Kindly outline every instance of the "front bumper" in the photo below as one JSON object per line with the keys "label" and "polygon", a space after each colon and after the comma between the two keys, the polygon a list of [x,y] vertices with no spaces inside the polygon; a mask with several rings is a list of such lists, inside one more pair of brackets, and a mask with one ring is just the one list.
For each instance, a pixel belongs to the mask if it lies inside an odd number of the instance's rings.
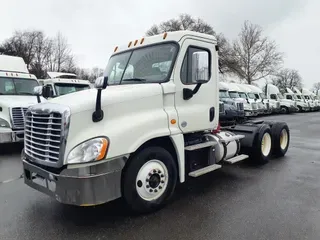
{"label": "front bumper", "polygon": [[125,158],[119,158],[106,161],[102,163],[91,166],[71,169],[65,169],[58,173],[54,173],[50,170],[46,170],[41,167],[31,163],[24,157],[23,158],[24,180],[27,185],[54,198],[61,203],[80,206],[91,206],[105,203],[121,197],[121,173],[125,163]]}
{"label": "front bumper", "polygon": [[2,129],[4,128],[0,129],[0,144],[3,143],[8,143],[23,142],[24,138],[24,130],[13,130],[9,128],[7,129]]}
{"label": "front bumper", "polygon": [[287,109],[289,109],[289,113],[298,112],[298,108],[293,106],[291,106]]}
{"label": "front bumper", "polygon": [[248,117],[254,116],[258,116],[259,113],[258,110],[245,110],[245,116]]}

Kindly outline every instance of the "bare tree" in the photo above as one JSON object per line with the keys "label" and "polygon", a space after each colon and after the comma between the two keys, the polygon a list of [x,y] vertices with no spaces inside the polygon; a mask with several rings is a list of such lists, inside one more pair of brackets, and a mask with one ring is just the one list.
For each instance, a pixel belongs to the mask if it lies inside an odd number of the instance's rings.
{"label": "bare tree", "polygon": [[320,82],[316,82],[318,83],[314,83],[313,86],[312,90],[317,96],[320,89]]}
{"label": "bare tree", "polygon": [[282,53],[278,52],[276,43],[268,38],[263,36],[263,32],[262,28],[258,25],[251,24],[249,21],[245,21],[238,38],[233,44],[232,53],[232,57],[231,62],[228,66],[239,78],[245,80],[249,84],[260,79],[264,78],[273,74],[278,70],[281,65],[283,61]]}
{"label": "bare tree", "polygon": [[302,88],[302,79],[298,71],[299,70],[284,68],[286,69],[281,69],[272,79],[272,83],[278,87],[281,92],[286,92],[286,88],[292,89],[293,87]]}
{"label": "bare tree", "polygon": [[216,36],[219,47],[219,53],[220,57],[219,62],[219,67],[221,72],[224,73],[230,72],[228,65],[231,62],[230,57],[231,51],[231,47],[228,41],[223,34],[216,34],[211,25],[207,23],[203,20],[199,18],[194,18],[188,14],[181,14],[176,18],[170,19],[161,23],[157,25],[153,25],[146,33],[147,36],[151,36],[166,32],[169,32],[183,30],[188,30],[207,34]]}

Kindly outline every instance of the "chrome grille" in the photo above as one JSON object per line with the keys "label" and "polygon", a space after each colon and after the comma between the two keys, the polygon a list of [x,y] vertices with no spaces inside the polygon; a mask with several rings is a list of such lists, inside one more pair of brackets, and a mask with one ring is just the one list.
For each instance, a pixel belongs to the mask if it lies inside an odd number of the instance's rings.
{"label": "chrome grille", "polygon": [[237,110],[243,111],[244,110],[244,106],[243,103],[237,103]]}
{"label": "chrome grille", "polygon": [[253,110],[257,110],[257,103],[251,103],[251,104]]}
{"label": "chrome grille", "polygon": [[62,119],[62,115],[59,113],[53,113],[39,114],[28,111],[25,116],[25,153],[32,158],[38,161],[42,161],[51,162],[55,163],[59,161],[60,143],[61,135]]}
{"label": "chrome grille", "polygon": [[13,108],[11,108],[11,117],[13,129],[23,129],[24,127],[25,119],[25,115],[27,108],[17,107]]}

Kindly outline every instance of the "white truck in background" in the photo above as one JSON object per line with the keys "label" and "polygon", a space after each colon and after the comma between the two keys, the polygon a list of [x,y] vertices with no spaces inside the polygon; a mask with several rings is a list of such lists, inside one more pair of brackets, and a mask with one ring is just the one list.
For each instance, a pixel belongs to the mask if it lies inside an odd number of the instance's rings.
{"label": "white truck in background", "polygon": [[300,96],[296,96],[299,94],[294,93],[291,89],[287,88],[286,89],[286,94],[285,92],[284,96],[286,99],[295,101],[299,110],[299,112],[305,112],[310,111],[310,107],[308,103],[307,103],[305,99]]}
{"label": "white truck in background", "polygon": [[[14,56],[0,55],[0,143],[7,143],[22,142],[24,138],[25,113],[28,107],[38,103],[36,98],[33,95],[33,88],[39,85],[36,77],[32,74],[30,74],[24,61],[23,58]],[[41,101],[46,101],[43,97]]]}
{"label": "white truck in background", "polygon": [[300,92],[302,95],[306,100],[306,101],[310,103],[311,110],[313,111],[317,111],[319,110],[318,101],[315,101],[312,96],[312,92],[306,88],[302,88],[302,91]]}
{"label": "white truck in background", "polygon": [[276,100],[280,102],[280,108],[282,113],[291,113],[296,112],[298,111],[297,104],[295,101],[287,99],[286,100],[280,92],[280,91],[278,87],[272,84],[268,83],[265,87],[265,93],[267,98],[272,100]]}
{"label": "white truck in background", "polygon": [[72,73],[54,72],[47,72],[48,78],[46,79],[39,79],[39,83],[43,86],[47,86],[50,88],[51,96],[49,97],[56,97],[74,92],[85,90],[91,88],[92,88],[90,82],[86,80],[77,79],[77,75]]}
{"label": "white truck in background", "polygon": [[[61,203],[82,206],[91,206],[108,202],[122,197],[130,209],[139,212],[151,212],[164,206],[171,198],[178,182],[183,183],[190,177],[197,177],[221,168],[225,164],[233,164],[248,158],[258,163],[266,164],[272,155],[279,157],[285,155],[289,147],[290,135],[288,125],[283,122],[250,122],[230,127],[223,130],[219,129],[218,46],[215,36],[189,31],[177,31],[134,40],[123,46],[117,46],[109,60],[103,78],[96,81],[95,88],[69,94],[30,107],[26,113],[27,121],[41,120],[27,135],[22,156],[25,183],[31,187],[51,196]],[[132,73],[131,77],[121,74],[111,74],[116,71],[124,74],[129,67]],[[47,134],[41,133],[44,128]],[[35,136],[32,140],[27,136]]]}
{"label": "white truck in background", "polygon": [[241,91],[240,93],[239,91],[240,98],[241,96],[245,98],[247,102],[251,107],[251,108],[248,112],[250,113],[252,108],[254,115],[252,116],[257,116],[263,112],[264,111],[260,108],[259,108],[258,104],[255,99],[255,97],[253,93],[251,93],[251,89],[250,89],[243,84],[240,84],[234,83]]}
{"label": "white truck in background", "polygon": [[251,93],[254,94],[255,98],[255,100],[258,104],[258,108],[263,110],[262,114],[271,114],[272,112],[272,108],[271,110],[270,103],[266,100],[265,102],[265,95],[264,95],[262,90],[258,87],[253,85],[245,84],[246,87],[251,90]]}

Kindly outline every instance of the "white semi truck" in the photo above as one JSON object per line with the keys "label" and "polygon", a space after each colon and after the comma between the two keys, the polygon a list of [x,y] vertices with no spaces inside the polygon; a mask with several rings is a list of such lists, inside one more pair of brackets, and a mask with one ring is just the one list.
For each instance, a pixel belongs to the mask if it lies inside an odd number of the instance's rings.
{"label": "white semi truck", "polygon": [[286,93],[284,93],[284,97],[287,99],[295,101],[299,110],[299,112],[303,112],[310,111],[310,107],[306,100],[301,97],[302,96],[296,96],[298,95],[291,90],[292,89],[286,88]]}
{"label": "white semi truck", "polygon": [[291,113],[296,112],[298,111],[297,104],[295,101],[287,99],[286,100],[280,92],[280,91],[278,87],[272,84],[268,83],[265,87],[265,93],[268,99],[280,101],[280,105],[281,113]]}
{"label": "white semi truck", "polygon": [[50,89],[50,97],[56,97],[74,92],[85,90],[91,88],[90,81],[86,80],[77,79],[77,75],[72,73],[52,72],[47,72],[47,74],[49,78],[45,79],[39,79],[39,83],[43,86],[48,86]]}
{"label": "white semi truck", "polygon": [[[39,85],[37,79],[34,75],[30,74],[23,59],[23,58],[14,56],[0,55],[0,143],[7,143],[22,142],[24,137],[24,125],[25,119],[24,114],[28,107],[34,104],[37,104],[37,100],[33,95],[33,88]],[[45,99],[41,100],[45,102]]]}
{"label": "white semi truck", "polygon": [[312,96],[312,92],[308,89],[303,87],[301,92],[303,96],[306,100],[307,101],[310,103],[311,109],[311,110],[316,111],[318,111],[319,110],[318,101],[314,100]]}
{"label": "white semi truck", "polygon": [[[25,183],[31,187],[49,195],[62,203],[83,206],[90,206],[104,203],[122,197],[131,209],[138,212],[151,212],[164,206],[173,195],[177,182],[183,183],[190,177],[197,177],[221,168],[225,164],[232,164],[248,158],[259,163],[266,163],[272,155],[279,157],[285,155],[289,146],[290,136],[287,124],[283,122],[250,122],[219,130],[218,48],[216,38],[210,35],[187,31],[177,31],[135,40],[123,46],[116,47],[105,69],[104,78],[96,81],[95,88],[65,95],[31,107],[26,111],[26,120],[34,124],[26,124],[27,136],[22,156]],[[129,67],[131,72],[131,77],[125,77]],[[121,74],[111,74],[115,70]]]}

